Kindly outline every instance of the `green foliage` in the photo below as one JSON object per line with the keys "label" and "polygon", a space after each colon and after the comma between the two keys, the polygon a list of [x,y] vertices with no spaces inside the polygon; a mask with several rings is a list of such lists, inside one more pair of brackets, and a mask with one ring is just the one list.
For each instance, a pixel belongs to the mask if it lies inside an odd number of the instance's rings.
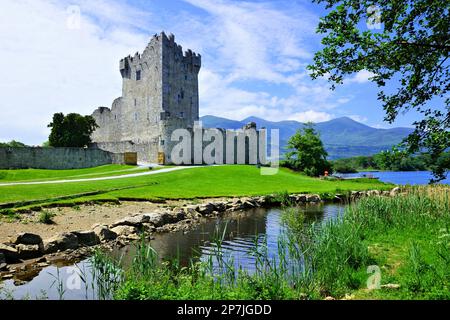
{"label": "green foliage", "polygon": [[310,123],[303,128],[297,131],[298,132],[289,139],[287,147],[291,151],[285,154],[287,159],[285,163],[289,168],[303,172],[309,176],[316,176],[323,175],[325,171],[331,171],[331,164],[326,160],[327,154],[319,135],[315,130],[312,124]]}
{"label": "green foliage", "polygon": [[285,191],[281,192],[277,192],[273,194],[265,196],[265,200],[268,204],[273,205],[277,205],[288,206],[292,205],[292,200],[291,200],[289,192]]}
{"label": "green foliage", "polygon": [[[268,299],[322,299],[326,296],[341,297],[349,293],[360,294],[367,298],[449,299],[450,271],[448,267],[450,260],[450,235],[449,231],[450,199],[448,189],[430,189],[415,189],[409,195],[392,198],[382,197],[364,198],[349,207],[341,217],[319,225],[308,223],[305,214],[296,208],[285,208],[281,218],[286,231],[278,240],[278,259],[271,258],[265,245],[256,243],[251,253],[254,263],[251,273],[236,266],[233,260],[223,254],[222,247],[223,237],[219,231],[214,239],[215,250],[206,261],[192,263],[187,267],[180,266],[176,260],[161,262],[152,248],[143,242],[137,245],[135,257],[128,271],[114,271],[119,277],[102,277],[103,281],[111,282],[100,287],[111,287],[110,295],[118,299],[134,300],[157,299],[247,299],[251,300]],[[378,265],[382,271],[381,278],[382,284],[391,283],[401,284],[396,293],[386,289],[368,291],[366,287],[368,278],[367,266]],[[382,253],[387,251],[387,258],[401,260],[386,261]],[[113,270],[120,267],[115,262]]]}
{"label": "green foliage", "polygon": [[386,151],[370,156],[362,156],[350,158],[334,160],[332,163],[333,167],[333,171],[343,173],[353,173],[359,170],[377,170],[400,171],[419,171],[430,170],[435,163],[442,161],[446,161],[445,159],[450,157],[448,152],[443,154],[440,159],[432,159],[428,154],[421,154],[413,156],[406,153],[394,149],[393,151]]}
{"label": "green foliage", "polygon": [[52,213],[48,211],[44,210],[39,213],[38,220],[40,223],[47,224],[52,224],[54,223],[53,219],[55,215]]}
{"label": "green foliage", "polygon": [[[408,154],[414,154],[425,150],[436,160],[450,147],[450,99],[448,95],[450,88],[450,65],[449,61],[450,45],[448,39],[450,24],[450,2],[446,0],[424,0],[386,1],[379,2],[354,0],[314,0],[314,2],[325,5],[328,13],[320,20],[317,31],[325,36],[322,38],[323,49],[315,53],[314,62],[309,68],[313,79],[324,77],[328,78],[334,90],[336,84],[342,84],[345,77],[365,69],[374,75],[369,79],[380,88],[378,98],[382,103],[386,114],[385,120],[392,124],[399,114],[409,111],[414,111],[420,114],[419,119],[414,122],[415,130],[406,140]],[[382,30],[370,30],[364,26],[367,22],[376,18],[374,10],[369,10],[372,5],[376,5],[379,10]],[[450,162],[442,162],[432,168],[437,179],[442,179],[450,167]],[[388,82],[398,89],[393,91],[385,89]]]}
{"label": "green foliage", "polygon": [[12,147],[16,148],[27,147],[24,143],[13,140],[12,141],[5,143],[0,142],[0,147]]}
{"label": "green foliage", "polygon": [[53,117],[53,121],[47,126],[51,128],[51,132],[49,138],[49,145],[53,147],[83,147],[88,146],[91,142],[91,135],[98,126],[92,116],[84,116],[74,113],[69,114],[65,116],[63,113],[55,113]]}

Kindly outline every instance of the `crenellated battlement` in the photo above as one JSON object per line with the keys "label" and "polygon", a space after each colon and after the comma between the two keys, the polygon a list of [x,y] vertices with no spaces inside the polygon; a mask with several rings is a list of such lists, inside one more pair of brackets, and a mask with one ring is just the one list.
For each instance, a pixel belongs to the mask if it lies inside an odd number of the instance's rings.
{"label": "crenellated battlement", "polygon": [[132,71],[145,69],[151,62],[150,60],[155,58],[155,56],[164,56],[163,52],[167,54],[168,57],[174,57],[176,60],[181,61],[185,64],[192,67],[193,71],[198,73],[201,67],[201,55],[196,53],[189,49],[183,53],[183,48],[175,42],[175,36],[172,34],[166,35],[163,30],[160,34],[154,34],[147,46],[142,53],[136,52],[134,56],[130,55],[120,60],[120,71],[123,78],[131,78]]}

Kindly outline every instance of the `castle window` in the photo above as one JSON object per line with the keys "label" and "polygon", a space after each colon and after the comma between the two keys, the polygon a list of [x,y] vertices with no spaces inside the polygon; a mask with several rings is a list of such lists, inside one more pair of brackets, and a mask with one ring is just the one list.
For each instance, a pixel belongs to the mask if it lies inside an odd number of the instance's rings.
{"label": "castle window", "polygon": [[180,118],[184,119],[184,112],[180,112]]}
{"label": "castle window", "polygon": [[134,99],[134,106],[137,106],[137,99]]}
{"label": "castle window", "polygon": [[160,140],[160,144],[162,147],[165,143],[165,141],[164,140]]}
{"label": "castle window", "polygon": [[188,76],[186,74],[185,76],[185,80],[188,80]]}
{"label": "castle window", "polygon": [[136,112],[135,114],[135,121],[139,120],[138,119],[138,116]]}
{"label": "castle window", "polygon": [[185,90],[181,89],[181,99],[184,99],[184,91]]}
{"label": "castle window", "polygon": [[136,81],[142,80],[141,79],[141,70],[137,70],[139,71],[136,71]]}

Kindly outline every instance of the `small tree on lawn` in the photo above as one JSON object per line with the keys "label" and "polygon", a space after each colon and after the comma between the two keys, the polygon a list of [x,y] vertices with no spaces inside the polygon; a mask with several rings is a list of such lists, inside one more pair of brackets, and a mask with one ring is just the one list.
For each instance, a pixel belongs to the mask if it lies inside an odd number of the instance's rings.
{"label": "small tree on lawn", "polygon": [[51,128],[51,133],[49,137],[49,145],[53,147],[85,147],[91,143],[91,135],[98,126],[92,116],[84,116],[74,113],[69,114],[65,117],[63,113],[56,113],[53,117],[53,121],[47,126]]}
{"label": "small tree on lawn", "polygon": [[286,154],[287,160],[287,165],[294,170],[301,171],[310,176],[318,176],[331,169],[331,165],[326,158],[328,154],[325,150],[319,135],[315,130],[312,123],[307,123],[303,129],[300,129],[289,139],[287,147],[290,151]]}

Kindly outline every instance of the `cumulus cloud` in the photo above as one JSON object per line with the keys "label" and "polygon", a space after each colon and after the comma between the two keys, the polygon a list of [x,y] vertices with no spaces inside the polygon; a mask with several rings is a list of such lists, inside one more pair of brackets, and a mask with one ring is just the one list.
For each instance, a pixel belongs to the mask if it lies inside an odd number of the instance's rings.
{"label": "cumulus cloud", "polygon": [[301,122],[315,122],[313,123],[327,121],[332,119],[332,115],[328,113],[324,112],[320,112],[312,110],[308,110],[308,111],[296,113],[290,116],[288,120],[295,120]]}
{"label": "cumulus cloud", "polygon": [[[176,9],[164,10],[153,8],[154,2],[144,2],[139,9],[123,1],[89,0],[58,1],[50,0],[19,0],[2,2],[0,14],[0,67],[4,76],[0,79],[0,136],[7,140],[17,139],[30,144],[38,144],[46,140],[49,130],[46,126],[55,112],[90,114],[98,105],[109,106],[121,93],[121,79],[118,69],[118,61],[124,56],[143,50],[152,34],[164,30],[175,34],[180,44],[202,54],[203,66],[199,77],[201,115],[211,114],[240,120],[249,116],[256,116],[274,120],[295,119],[301,121],[323,121],[332,118],[331,110],[347,102],[330,91],[325,81],[311,81],[306,70],[318,39],[314,31],[319,17],[297,4],[287,1],[280,5],[269,2],[254,2],[223,0],[184,0],[190,9]],[[80,28],[67,28],[71,5],[78,5],[81,13]]]}
{"label": "cumulus cloud", "polygon": [[365,123],[368,121],[368,118],[363,116],[357,115],[346,115],[350,118],[358,122]]}
{"label": "cumulus cloud", "polygon": [[365,70],[362,70],[357,73],[352,78],[345,80],[345,83],[349,84],[353,83],[357,83],[361,84],[364,83],[369,82],[371,77],[375,76],[375,74],[369,71]]}

